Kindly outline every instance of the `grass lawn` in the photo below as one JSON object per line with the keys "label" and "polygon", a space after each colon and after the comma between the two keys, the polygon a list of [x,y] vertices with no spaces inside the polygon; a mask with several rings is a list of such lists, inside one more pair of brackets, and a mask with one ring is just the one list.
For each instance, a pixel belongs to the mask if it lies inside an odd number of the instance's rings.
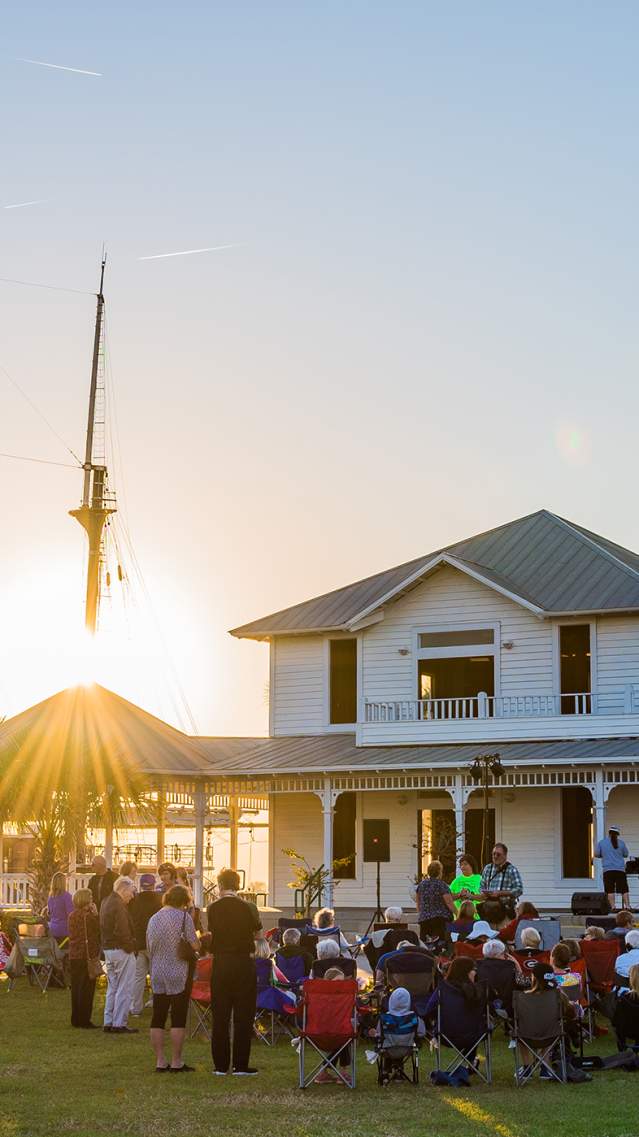
{"label": "grass lawn", "polygon": [[[436,1089],[428,1081],[433,1062],[428,1050],[421,1050],[420,1085],[377,1088],[375,1067],[367,1065],[360,1047],[355,1092],[339,1086],[314,1086],[303,1092],[296,1088],[296,1059],[288,1043],[281,1041],[274,1050],[256,1042],[252,1056],[261,1071],[257,1079],[212,1078],[209,1048],[203,1039],[186,1044],[186,1060],[196,1067],[196,1074],[156,1076],[147,1034],[150,1012],[145,1011],[139,1036],[106,1036],[101,1032],[74,1031],[69,1025],[69,992],[53,990],[44,997],[21,980],[10,994],[7,983],[0,983],[0,1137],[48,1137],[68,1133],[83,1137],[133,1135],[137,1137],[204,1137],[277,1133],[283,1137],[376,1137],[484,1137],[632,1137],[639,1137],[639,1074],[594,1072],[592,1084],[565,1086],[537,1082],[520,1090],[514,1089],[512,1053],[506,1049],[501,1030],[494,1051],[494,1079],[492,1087],[477,1085],[470,1090]],[[100,1023],[103,992],[99,992],[93,1020]],[[600,1053],[613,1049],[608,1037],[597,1044]]]}

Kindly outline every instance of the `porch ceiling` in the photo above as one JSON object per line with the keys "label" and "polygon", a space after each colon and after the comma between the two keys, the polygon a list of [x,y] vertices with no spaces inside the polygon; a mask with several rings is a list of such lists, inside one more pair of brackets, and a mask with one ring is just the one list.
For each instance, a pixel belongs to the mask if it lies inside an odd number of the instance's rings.
{"label": "porch ceiling", "polygon": [[319,736],[287,737],[259,739],[198,738],[198,748],[208,756],[211,774],[253,775],[340,771],[426,769],[437,767],[464,767],[478,755],[498,749],[504,764],[570,764],[583,762],[624,761],[639,761],[639,738],[613,738],[532,742],[481,743],[414,746],[356,747],[354,734],[330,734]]}

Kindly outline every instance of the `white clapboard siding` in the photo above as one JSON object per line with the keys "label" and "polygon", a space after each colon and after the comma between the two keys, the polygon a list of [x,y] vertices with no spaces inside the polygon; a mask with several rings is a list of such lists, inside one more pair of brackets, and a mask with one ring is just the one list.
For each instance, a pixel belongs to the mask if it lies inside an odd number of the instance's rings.
{"label": "white clapboard siding", "polygon": [[597,689],[599,693],[599,713],[605,713],[619,709],[620,694],[628,684],[639,686],[639,616],[628,616],[600,617],[597,622],[596,641],[596,661]]}
{"label": "white clapboard siding", "polygon": [[292,907],[294,903],[294,891],[286,886],[293,878],[290,861],[281,850],[291,848],[305,858],[313,868],[321,865],[323,857],[323,820],[320,799],[315,793],[272,795],[271,838],[272,843],[273,903],[279,907]]}
{"label": "white clapboard siding", "polygon": [[[376,864],[364,863],[362,857],[363,818],[388,819],[390,823],[390,844],[391,862],[380,865],[381,899],[382,908],[392,905],[411,908],[410,888],[415,876],[417,864],[417,819],[418,799],[416,793],[370,792],[358,793],[357,818],[357,837],[356,880],[342,880],[335,890],[334,901],[337,908],[341,905],[351,907],[363,906],[374,910],[376,902]],[[439,808],[448,804],[447,799],[435,802]],[[420,803],[420,808],[427,808]]]}
{"label": "white clapboard siding", "polygon": [[272,731],[274,735],[297,735],[322,733],[325,728],[325,646],[323,636],[292,636],[288,637],[276,637],[271,646],[271,651],[274,655],[271,668]]}
{"label": "white clapboard siding", "polygon": [[[501,695],[514,695],[526,693],[553,694],[552,629],[549,622],[543,621],[513,602],[451,567],[444,566],[400,600],[387,606],[382,621],[365,630],[362,640],[363,697],[372,700],[416,699],[416,669],[413,647],[414,630],[432,625],[460,625],[485,622],[487,626],[499,621],[501,641],[513,641],[512,650],[501,649]],[[408,649],[408,655],[399,655],[400,649]]]}

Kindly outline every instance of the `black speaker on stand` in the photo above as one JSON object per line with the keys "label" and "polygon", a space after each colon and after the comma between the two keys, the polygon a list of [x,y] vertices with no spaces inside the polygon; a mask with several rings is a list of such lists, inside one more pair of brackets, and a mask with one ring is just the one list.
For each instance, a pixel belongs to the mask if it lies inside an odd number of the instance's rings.
{"label": "black speaker on stand", "polygon": [[367,936],[375,922],[383,921],[384,915],[381,906],[381,890],[380,863],[390,863],[390,819],[363,819],[363,862],[376,864],[376,907],[365,933]]}

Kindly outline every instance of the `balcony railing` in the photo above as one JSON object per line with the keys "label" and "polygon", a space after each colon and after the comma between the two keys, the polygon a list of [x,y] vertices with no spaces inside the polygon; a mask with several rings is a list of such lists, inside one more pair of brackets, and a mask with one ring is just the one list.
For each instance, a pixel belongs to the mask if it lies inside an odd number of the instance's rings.
{"label": "balcony railing", "polygon": [[364,701],[364,723],[403,722],[434,722],[459,720],[549,718],[564,716],[578,716],[639,713],[639,690],[633,686],[628,686],[623,691],[602,693],[587,692],[564,694],[530,694],[489,696],[481,691],[477,696],[437,699]]}

